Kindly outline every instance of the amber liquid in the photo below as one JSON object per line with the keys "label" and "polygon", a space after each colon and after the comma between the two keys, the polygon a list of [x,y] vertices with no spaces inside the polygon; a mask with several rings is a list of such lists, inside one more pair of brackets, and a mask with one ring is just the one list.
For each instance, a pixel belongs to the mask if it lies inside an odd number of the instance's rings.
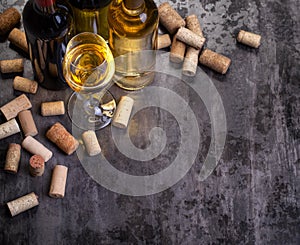
{"label": "amber liquid", "polygon": [[154,77],[155,58],[155,53],[157,37],[158,17],[157,7],[153,1],[146,1],[139,9],[133,10],[126,9],[126,7],[122,1],[114,1],[111,5],[108,13],[109,33],[109,44],[115,59],[116,66],[115,79],[116,84],[122,88],[129,90],[135,90],[140,89],[151,83]]}
{"label": "amber liquid", "polygon": [[108,6],[105,6],[107,7],[96,9],[81,9],[74,7],[73,8],[73,13],[74,19],[76,26],[76,33],[87,32],[91,32],[96,33],[102,36],[103,38],[107,40],[108,38],[108,31],[107,14]]}
{"label": "amber liquid", "polygon": [[64,75],[68,84],[73,90],[78,92],[83,91],[88,89],[99,90],[105,86],[109,81],[105,78],[112,72],[111,62],[114,58],[107,51],[106,47],[100,45],[94,44],[81,44],[68,51],[64,59]]}
{"label": "amber liquid", "polygon": [[108,38],[108,30],[107,13],[109,4],[112,0],[69,0],[72,7],[74,20],[75,24],[75,29],[76,34],[83,32],[91,32],[96,33],[103,37],[106,41]]}

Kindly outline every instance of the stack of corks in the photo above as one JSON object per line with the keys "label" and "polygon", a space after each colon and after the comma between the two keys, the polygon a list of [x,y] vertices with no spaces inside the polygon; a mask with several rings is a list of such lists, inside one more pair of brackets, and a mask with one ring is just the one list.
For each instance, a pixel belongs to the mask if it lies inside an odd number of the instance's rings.
{"label": "stack of corks", "polygon": [[8,35],[8,40],[14,45],[25,52],[26,53],[28,53],[28,45],[27,45],[25,33],[16,28],[15,27],[19,24],[21,17],[21,15],[18,10],[12,7],[7,9],[2,13],[0,15],[0,24],[1,22],[0,29],[0,36],[3,36]]}
{"label": "stack of corks", "polygon": [[[157,49],[165,48],[171,46],[170,55],[170,61],[178,64],[182,64],[182,74],[191,77],[195,76],[197,71],[198,62],[203,65],[206,66],[215,71],[225,75],[231,63],[231,59],[223,55],[206,48],[202,50],[206,40],[203,34],[198,17],[195,15],[191,15],[183,19],[168,2],[164,2],[158,8],[160,24],[170,33],[168,34],[158,35]],[[260,35],[259,35],[241,30],[237,37],[237,41],[252,47],[257,48],[259,47],[261,39]],[[173,34],[172,42],[169,34]]]}
{"label": "stack of corks", "polygon": [[[34,177],[43,175],[46,168],[46,163],[52,158],[53,154],[50,149],[36,138],[39,133],[31,111],[32,105],[26,94],[36,94],[38,87],[38,83],[34,81],[18,75],[24,71],[24,58],[9,60],[0,60],[0,72],[14,77],[12,87],[16,90],[23,92],[23,94],[0,106],[0,110],[7,122],[0,124],[0,140],[21,132],[24,138],[21,143],[9,143],[5,161],[4,169],[7,173],[16,174],[18,173],[19,166],[22,161],[22,148],[31,154],[28,164],[29,174]],[[11,7],[0,14],[0,36],[6,37],[11,43],[13,47],[17,47],[16,51],[21,51],[21,55],[28,55],[28,48],[25,33],[15,27],[20,23],[21,16],[17,9]],[[58,122],[49,128],[46,134],[46,138],[62,150],[65,154],[70,155],[77,149],[79,143],[66,129],[63,125]],[[59,198],[63,198],[65,194],[65,189],[67,177],[67,167],[62,165],[56,164],[53,170],[49,193],[49,197]],[[6,203],[12,216],[14,216],[29,209],[39,205],[38,196],[33,192]],[[64,101],[49,101],[41,103],[41,115],[46,117],[64,115],[65,111]]]}
{"label": "stack of corks", "polygon": [[[0,107],[0,110],[8,122],[0,124],[0,140],[20,132],[22,128],[24,138],[20,144],[16,143],[10,143],[8,147],[4,169],[7,173],[17,174],[21,159],[21,147],[32,154],[29,161],[29,172],[32,177],[44,175],[45,163],[49,161],[53,155],[52,151],[34,137],[38,135],[38,131],[32,114],[30,110],[32,106],[31,102],[25,94],[23,94]],[[57,122],[48,129],[46,136],[49,140],[57,145],[65,154],[70,155],[77,149],[79,143],[66,129],[63,125]],[[67,167],[62,165],[57,164],[53,170],[52,179],[49,192],[49,197],[59,198],[63,198],[65,194],[65,188],[67,177]],[[20,213],[36,206],[39,204],[37,195],[34,192],[7,203],[12,216],[14,216]],[[46,116],[55,115],[61,115],[64,110],[64,103],[59,101],[57,102],[44,102],[42,105],[42,115]],[[48,107],[49,103],[54,106],[49,111]]]}
{"label": "stack of corks", "polygon": [[[25,94],[22,95],[14,99],[1,107],[0,110],[7,120],[8,121],[0,125],[0,140],[12,135],[18,133],[22,130],[25,137],[21,144],[14,143],[10,143],[8,148],[4,170],[10,173],[17,174],[21,157],[21,146],[32,155],[29,161],[29,173],[34,177],[43,175],[45,168],[45,163],[49,161],[52,158],[53,154],[46,146],[33,137],[39,134],[31,112],[29,109],[32,107],[31,102]],[[77,140],[67,131],[63,125],[57,122],[47,131],[46,136],[49,140],[56,144],[60,149],[68,155],[72,154],[77,148],[79,144]],[[62,165],[57,164],[53,171],[49,194],[50,197],[59,198],[63,198],[65,194],[65,188],[67,177],[67,167]],[[31,193],[7,203],[12,216],[14,216],[38,205],[38,198],[36,194]],[[42,114],[49,116],[50,115],[61,114],[62,110],[61,106],[65,104],[60,102],[57,111],[55,108],[47,111],[47,101],[45,107],[44,105]],[[58,102],[53,102],[55,106]]]}
{"label": "stack of corks", "polygon": [[[16,27],[19,23],[21,18],[21,15],[17,9],[12,7],[5,10],[0,16],[0,24],[1,22],[0,31],[0,36],[8,36],[7,38],[13,46],[22,51],[22,54],[28,55],[28,46],[25,33]],[[17,58],[15,59],[8,59],[0,60],[0,72],[4,74],[11,74],[13,73],[18,74],[22,74],[24,70],[24,58]],[[30,79],[19,76],[15,76],[13,83],[13,88],[16,90],[27,93],[36,94],[38,87],[38,83]]]}

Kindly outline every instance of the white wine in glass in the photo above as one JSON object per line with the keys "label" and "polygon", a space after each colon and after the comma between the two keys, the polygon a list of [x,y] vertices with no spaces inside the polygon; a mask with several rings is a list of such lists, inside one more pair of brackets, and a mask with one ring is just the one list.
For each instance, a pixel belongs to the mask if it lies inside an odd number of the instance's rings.
{"label": "white wine in glass", "polygon": [[85,129],[92,129],[97,130],[106,126],[111,122],[116,105],[114,98],[109,92],[108,89],[112,84],[112,80],[115,70],[115,65],[113,56],[108,46],[103,38],[96,34],[88,32],[84,32],[73,37],[67,45],[66,52],[63,63],[63,70],[65,78],[68,84],[74,92],[71,96],[68,103],[68,113],[73,123],[80,128]]}

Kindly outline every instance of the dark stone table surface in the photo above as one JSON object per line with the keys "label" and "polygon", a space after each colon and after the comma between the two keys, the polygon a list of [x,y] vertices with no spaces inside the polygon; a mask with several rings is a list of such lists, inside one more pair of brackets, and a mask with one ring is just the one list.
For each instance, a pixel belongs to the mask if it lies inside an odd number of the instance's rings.
{"label": "dark stone table surface", "polygon": [[[44,101],[61,100],[67,102],[71,89],[58,92],[48,91],[40,87],[36,95],[28,95],[33,105],[32,110],[39,132],[37,138],[54,152],[53,158],[47,163],[44,176],[34,178],[29,175],[28,167],[29,153],[23,150],[20,168],[17,175],[6,174],[3,170],[8,142],[22,143],[22,133],[0,140],[0,244],[197,244],[300,244],[300,78],[300,21],[299,16],[300,8],[298,0],[252,0],[246,1],[212,0],[169,1],[183,16],[197,13],[207,40],[205,46],[231,58],[232,62],[227,75],[220,75],[204,67],[199,68],[195,81],[184,81],[168,74],[158,73],[152,85],[174,92],[187,103],[197,121],[200,137],[189,146],[191,150],[196,145],[196,155],[192,157],[192,152],[186,151],[183,166],[193,157],[193,164],[186,174],[167,189],[156,194],[135,196],[129,191],[133,184],[117,178],[113,179],[115,186],[122,185],[129,188],[126,196],[100,184],[109,178],[96,179],[102,170],[103,156],[116,169],[130,175],[147,176],[162,172],[174,163],[186,133],[193,139],[196,131],[180,127],[176,117],[165,108],[151,107],[141,110],[132,117],[128,131],[134,145],[144,151],[151,145],[150,130],[157,126],[164,130],[166,144],[158,156],[147,161],[135,160],[119,151],[112,138],[113,128],[108,127],[96,133],[102,148],[102,158],[92,158],[96,168],[92,172],[84,161],[82,143],[77,153],[67,156],[46,139],[45,131],[58,120],[79,139],[79,131],[73,128],[67,115],[44,118],[40,115],[40,103]],[[216,167],[207,178],[199,178],[215,134],[211,116],[217,118],[216,124],[226,129],[226,140]],[[53,199],[48,196],[52,169],[57,163],[69,167],[65,198]],[[6,206],[7,202],[33,191],[39,196],[39,206],[12,218]],[[235,38],[240,28],[262,34],[262,44],[257,50],[237,43]],[[0,106],[21,94],[12,90],[12,78],[0,78]],[[205,101],[193,87],[203,84],[205,79],[213,84],[205,93],[209,99],[214,87],[222,103],[219,107],[214,105],[216,97],[211,98],[210,109],[206,108]],[[23,57],[3,39],[0,45],[0,59]],[[13,6],[22,11],[24,0],[0,0],[0,10]],[[24,77],[33,78],[30,61],[26,59]],[[110,90],[117,99],[125,92],[114,85]],[[161,99],[161,105],[172,105],[177,103]],[[140,190],[150,188],[145,178],[145,186],[141,185]],[[170,176],[160,179],[162,187]],[[183,106],[177,110],[182,113],[186,110]],[[222,117],[223,106],[226,117]],[[140,93],[131,93],[133,97]]]}

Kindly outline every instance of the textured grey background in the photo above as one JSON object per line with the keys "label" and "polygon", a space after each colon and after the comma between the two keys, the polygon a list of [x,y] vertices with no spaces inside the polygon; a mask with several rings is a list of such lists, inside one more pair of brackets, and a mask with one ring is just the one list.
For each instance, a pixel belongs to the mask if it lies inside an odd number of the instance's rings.
{"label": "textured grey background", "polygon": [[[39,107],[42,101],[64,99],[66,102],[71,91],[51,92],[40,88],[37,95],[29,95],[39,131],[37,138],[56,153],[47,164],[44,176],[40,178],[30,178],[28,171],[29,154],[23,150],[19,173],[15,176],[4,173],[3,166],[8,142],[22,142],[21,134],[0,141],[0,244],[300,244],[300,175],[299,144],[300,90],[299,79],[300,25],[299,14],[300,8],[298,0],[227,1],[223,0],[185,1],[169,1],[182,15],[197,14],[207,38],[206,46],[231,58],[233,63],[225,77],[207,69],[203,69],[213,81],[223,100],[227,118],[228,131],[225,149],[219,164],[211,176],[203,182],[198,182],[197,178],[210,143],[211,130],[209,117],[201,100],[187,85],[176,79],[158,73],[154,84],[172,89],[188,101],[197,115],[202,140],[196,162],[187,175],[173,187],[161,193],[145,197],[130,197],[110,192],[93,181],[85,171],[75,155],[67,157],[43,137],[46,131],[55,121],[61,121],[70,131],[71,125],[67,115],[45,119],[40,116]],[[176,155],[179,146],[180,134],[175,120],[170,114],[157,108],[151,108],[135,116],[130,127],[135,145],[142,148],[147,147],[149,130],[155,126],[165,128],[168,139],[166,148],[158,158],[144,163],[130,160],[118,152],[110,137],[110,127],[97,133],[103,152],[113,165],[124,172],[141,175],[157,172],[169,165]],[[65,198],[61,200],[50,199],[48,195],[52,168],[57,163],[68,165],[69,172]],[[34,190],[39,196],[40,206],[11,219],[4,203]],[[263,39],[260,49],[252,49],[236,43],[235,36],[241,28],[261,34]],[[1,77],[0,90],[1,106],[21,93],[12,90],[12,79]],[[0,44],[0,59],[21,57],[5,41]],[[24,2],[3,0],[0,5],[0,10],[13,5],[22,11]],[[26,61],[24,76],[32,78],[30,62]],[[123,93],[117,86],[110,89],[117,99]]]}

